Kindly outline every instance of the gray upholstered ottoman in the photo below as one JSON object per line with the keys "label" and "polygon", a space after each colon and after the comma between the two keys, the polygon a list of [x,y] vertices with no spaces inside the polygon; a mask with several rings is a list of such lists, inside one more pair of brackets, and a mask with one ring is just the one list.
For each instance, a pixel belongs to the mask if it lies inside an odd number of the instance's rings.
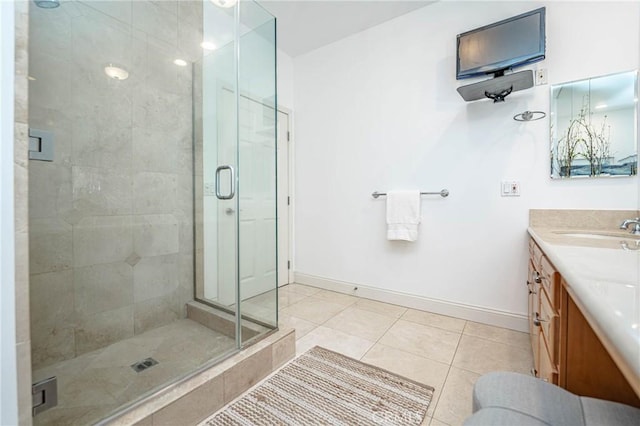
{"label": "gray upholstered ottoman", "polygon": [[493,372],[480,377],[474,386],[473,395],[473,415],[464,422],[464,426],[490,425],[494,426],[505,425],[540,426],[544,425],[561,426],[603,426],[625,425],[636,426],[640,425],[640,409],[613,402],[578,396],[556,386],[527,375],[505,372]]}

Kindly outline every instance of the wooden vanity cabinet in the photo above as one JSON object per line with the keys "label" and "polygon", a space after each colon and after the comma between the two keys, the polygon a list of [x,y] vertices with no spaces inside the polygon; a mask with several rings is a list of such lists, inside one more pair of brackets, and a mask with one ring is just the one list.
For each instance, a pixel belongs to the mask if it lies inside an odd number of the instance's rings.
{"label": "wooden vanity cabinet", "polygon": [[560,311],[560,275],[546,258],[535,242],[531,238],[529,248],[530,253],[529,272],[527,283],[529,291],[529,324],[534,360],[534,366],[533,375],[554,384],[558,384],[560,369],[560,347],[559,343],[560,333],[559,321]]}
{"label": "wooden vanity cabinet", "polygon": [[535,376],[566,389],[578,395],[609,400],[640,407],[640,399],[624,376],[603,344],[591,327],[580,309],[571,296],[570,287],[564,280],[535,242],[531,238],[529,247],[530,257],[527,285],[529,289],[529,324],[534,360],[534,371]]}
{"label": "wooden vanity cabinet", "polygon": [[568,286],[563,279],[562,292],[562,297],[566,305],[566,314],[563,318],[563,325],[567,338],[562,342],[563,348],[562,352],[563,356],[562,363],[566,366],[559,378],[559,385],[564,388],[576,394],[590,397],[610,400],[634,406],[640,407],[640,399],[622,373],[608,351],[597,336],[580,309],[571,297],[567,290]]}

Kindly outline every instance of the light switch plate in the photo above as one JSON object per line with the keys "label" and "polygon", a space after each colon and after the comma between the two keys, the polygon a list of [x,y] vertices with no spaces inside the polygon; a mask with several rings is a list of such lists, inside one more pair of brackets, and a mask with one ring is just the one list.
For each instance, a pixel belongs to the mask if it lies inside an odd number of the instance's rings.
{"label": "light switch plate", "polygon": [[520,183],[517,181],[501,181],[501,196],[506,197],[520,196]]}

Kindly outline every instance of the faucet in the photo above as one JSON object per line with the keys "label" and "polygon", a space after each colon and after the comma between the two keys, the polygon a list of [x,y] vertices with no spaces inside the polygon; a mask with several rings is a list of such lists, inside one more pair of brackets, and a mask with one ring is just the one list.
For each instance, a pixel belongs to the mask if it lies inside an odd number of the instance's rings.
{"label": "faucet", "polygon": [[631,233],[636,235],[640,235],[640,218],[636,218],[634,219],[630,219],[624,220],[622,224],[620,225],[620,229],[627,230],[629,225],[632,224],[634,225],[630,232]]}

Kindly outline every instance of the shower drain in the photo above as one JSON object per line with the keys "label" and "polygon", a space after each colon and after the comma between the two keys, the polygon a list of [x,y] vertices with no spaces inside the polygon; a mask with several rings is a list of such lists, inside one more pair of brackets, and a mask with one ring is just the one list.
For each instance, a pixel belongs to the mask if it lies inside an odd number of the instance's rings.
{"label": "shower drain", "polygon": [[152,358],[147,358],[143,360],[142,360],[131,365],[131,367],[134,371],[138,373],[143,371],[157,364],[159,362]]}

